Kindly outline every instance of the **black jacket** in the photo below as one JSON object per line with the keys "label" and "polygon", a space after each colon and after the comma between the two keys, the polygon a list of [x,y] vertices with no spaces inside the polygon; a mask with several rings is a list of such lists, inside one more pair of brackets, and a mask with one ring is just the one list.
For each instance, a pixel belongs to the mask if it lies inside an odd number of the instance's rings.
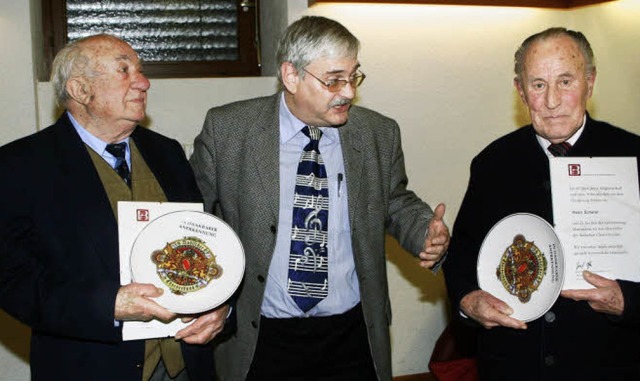
{"label": "black jacket", "polygon": [[[620,281],[625,300],[625,310],[622,317],[617,318],[593,311],[586,302],[576,302],[560,297],[547,315],[529,323],[526,332],[501,327],[490,329],[478,328],[478,356],[480,373],[483,380],[561,381],[568,380],[640,380],[640,284],[626,281]],[[505,216],[518,212],[533,213],[553,224],[548,159],[536,139],[534,128],[530,125],[519,129],[491,143],[473,160],[468,188],[454,226],[448,258],[444,268],[447,287],[455,309],[454,315],[459,316],[459,303],[463,296],[478,288],[476,269],[477,257],[481,243],[492,226]],[[570,152],[569,156],[625,156],[640,157],[640,137],[610,125],[588,118],[584,131]]]}
{"label": "black jacket", "polygon": [[[32,328],[31,371],[33,380],[141,380],[145,341],[121,341],[121,328],[114,326],[114,310],[116,294],[120,286],[117,223],[100,179],[84,144],[65,114],[52,126],[0,148],[0,197],[2,204],[0,211],[0,307]],[[191,169],[179,143],[142,127],[137,127],[131,136],[147,164],[158,180],[169,201],[184,202],[201,202],[201,197]],[[182,344],[185,361],[191,380],[211,380],[213,372],[212,346],[197,346]]]}

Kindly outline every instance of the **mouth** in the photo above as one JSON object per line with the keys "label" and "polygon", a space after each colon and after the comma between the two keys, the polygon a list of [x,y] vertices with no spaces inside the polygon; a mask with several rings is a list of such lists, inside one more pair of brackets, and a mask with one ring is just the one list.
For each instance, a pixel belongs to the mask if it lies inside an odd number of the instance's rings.
{"label": "mouth", "polygon": [[348,111],[350,107],[350,104],[343,104],[345,105],[334,106],[333,109],[340,113],[344,113]]}
{"label": "mouth", "polygon": [[544,119],[551,120],[555,120],[565,118],[568,116],[566,115],[547,115],[549,116],[545,116]]}
{"label": "mouth", "polygon": [[341,98],[343,99],[339,99],[331,104],[330,107],[334,109],[339,112],[344,112],[348,111],[351,105],[352,101],[347,99]]}

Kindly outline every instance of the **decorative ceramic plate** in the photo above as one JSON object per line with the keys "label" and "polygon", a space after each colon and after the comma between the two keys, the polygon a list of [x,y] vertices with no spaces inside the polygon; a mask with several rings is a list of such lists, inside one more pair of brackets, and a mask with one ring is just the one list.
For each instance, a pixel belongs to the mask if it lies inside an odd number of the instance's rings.
{"label": "decorative ceramic plate", "polygon": [[184,314],[194,314],[212,309],[222,304],[235,292],[243,277],[245,265],[244,251],[241,242],[233,230],[222,220],[210,214],[196,211],[179,211],[163,215],[150,222],[138,235],[132,247],[131,256],[132,281],[139,283],[151,283],[164,290],[164,294],[154,300],[172,312]]}
{"label": "decorative ceramic plate", "polygon": [[562,246],[552,226],[543,219],[533,214],[517,213],[505,217],[493,226],[485,238],[480,249],[477,266],[478,279],[480,288],[490,293],[508,304],[514,311],[512,317],[527,322],[537,319],[549,310],[559,296],[564,278],[564,258]]}

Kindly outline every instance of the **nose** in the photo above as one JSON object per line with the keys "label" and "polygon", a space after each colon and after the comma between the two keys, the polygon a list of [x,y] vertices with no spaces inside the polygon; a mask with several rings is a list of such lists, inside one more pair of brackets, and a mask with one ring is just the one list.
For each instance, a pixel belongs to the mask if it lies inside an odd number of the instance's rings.
{"label": "nose", "polygon": [[147,91],[150,87],[150,82],[148,78],[142,72],[138,71],[134,74],[134,77],[132,83],[132,87],[138,90],[145,91]]}
{"label": "nose", "polygon": [[343,97],[351,100],[355,98],[356,92],[356,87],[355,82],[347,82],[342,88],[339,93]]}
{"label": "nose", "polygon": [[554,86],[548,86],[547,91],[545,99],[546,103],[546,107],[550,109],[554,109],[560,105],[561,101],[560,91]]}

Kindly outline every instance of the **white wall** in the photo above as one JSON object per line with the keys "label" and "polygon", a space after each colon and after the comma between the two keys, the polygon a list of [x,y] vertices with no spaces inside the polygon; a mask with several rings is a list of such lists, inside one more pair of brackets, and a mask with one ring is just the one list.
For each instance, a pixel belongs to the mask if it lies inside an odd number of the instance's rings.
{"label": "white wall", "polygon": [[590,108],[593,114],[600,119],[606,120],[637,133],[640,133],[640,72],[640,0],[620,0],[597,7],[588,7],[575,11],[576,23],[591,41],[596,56],[597,74],[596,85]]}
{"label": "white wall", "polygon": [[[0,2],[0,72],[0,120],[4,121],[0,128],[0,144],[10,141],[35,131],[37,125],[35,80],[31,44],[31,18],[29,1],[5,1]],[[0,309],[0,380],[15,381],[28,379],[28,367],[25,362],[28,357],[28,350],[29,330],[5,314]]]}
{"label": "white wall", "polygon": [[36,102],[34,75],[34,67],[31,46],[31,26],[30,5],[28,1],[1,1],[0,6],[0,50],[2,54],[0,58],[0,114],[5,125],[0,129],[0,142],[2,143],[10,141],[34,131],[37,124],[34,106]]}
{"label": "white wall", "polygon": [[[288,0],[287,17],[290,22],[305,14],[324,15],[340,21],[359,37],[363,44],[360,59],[367,77],[359,92],[359,103],[397,119],[402,129],[406,163],[411,188],[430,203],[445,202],[448,207],[446,221],[451,227],[466,188],[469,164],[473,156],[492,140],[528,122],[528,116],[521,106],[512,85],[512,56],[519,43],[529,35],[551,26],[566,26],[583,31],[591,41],[597,58],[598,74],[594,96],[589,108],[594,116],[640,133],[640,92],[640,50],[636,47],[640,37],[640,0],[622,0],[569,11],[516,8],[414,5],[320,4],[307,9],[307,0]],[[394,317],[392,328],[394,375],[424,372],[435,341],[446,324],[446,295],[441,274],[436,276],[418,268],[414,260],[403,253],[394,240],[388,240],[388,269]],[[29,13],[27,5],[2,0],[0,7],[0,44],[3,54],[0,70],[0,117],[6,124],[0,128],[0,142],[6,142],[50,124],[55,118],[49,83],[38,83],[35,97],[29,34]],[[221,79],[153,80],[149,98],[149,127],[178,139],[188,148],[200,128],[207,108],[234,100],[267,94],[275,91],[275,79],[271,77]],[[24,331],[15,336],[15,325],[4,325],[7,316],[0,315],[0,368],[16,370],[17,377],[0,374],[0,380],[23,380],[28,378],[25,366],[14,354],[24,357]]]}

